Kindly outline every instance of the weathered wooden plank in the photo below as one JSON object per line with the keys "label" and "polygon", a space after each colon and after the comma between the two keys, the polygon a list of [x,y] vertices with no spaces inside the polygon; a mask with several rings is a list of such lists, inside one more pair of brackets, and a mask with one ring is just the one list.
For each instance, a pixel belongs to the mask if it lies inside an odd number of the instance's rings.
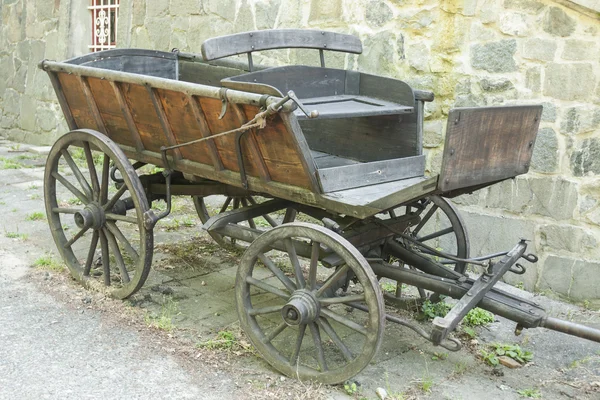
{"label": "weathered wooden plank", "polygon": [[219,87],[221,85],[220,80],[245,73],[244,71],[237,69],[211,65],[206,63],[185,61],[181,60],[180,63],[180,80],[190,82]]}
{"label": "weathered wooden plank", "polygon": [[151,151],[160,152],[160,146],[168,146],[165,136],[161,133],[163,129],[157,115],[149,93],[145,86],[123,82],[121,85],[122,91],[128,107],[131,112],[132,117],[140,135],[144,148]]}
{"label": "weathered wooden plank", "polygon": [[91,129],[98,130],[98,127],[94,118],[88,106],[85,94],[76,76],[63,73],[56,73],[57,77],[61,86],[67,103],[69,107],[76,126],[81,129]]}
{"label": "weathered wooden plank", "polygon": [[533,148],[541,117],[542,105],[514,106],[467,108],[452,109],[449,114],[439,187],[443,192],[483,184],[513,177],[528,171]]}
{"label": "weathered wooden plank", "polygon": [[48,72],[49,77],[51,82],[64,115],[69,129],[74,130],[78,128],[77,124],[73,116],[67,100],[63,91],[63,88],[58,78],[56,73],[52,72]]}
{"label": "weathered wooden plank", "polygon": [[[256,129],[252,129],[246,133],[242,140],[248,142],[248,147],[251,153],[253,162],[254,162],[262,180],[266,182],[270,181],[271,177],[257,143],[256,138]],[[244,114],[240,106],[236,104],[229,104],[231,109],[240,126],[244,125],[248,120]]]}
{"label": "weathered wooden plank", "polygon": [[[302,155],[299,152],[293,135],[284,123],[279,113],[269,118],[264,129],[256,130],[255,135],[259,149],[272,180],[279,182],[286,183],[306,188],[312,188],[311,181],[301,160]],[[257,107],[249,106],[244,106],[244,111],[245,115],[248,120],[253,118],[259,110]]]}
{"label": "weathered wooden plank", "polygon": [[85,95],[86,100],[89,108],[93,116],[95,121],[98,128],[97,130],[102,133],[110,137],[109,133],[106,127],[99,110],[97,104],[86,77],[82,76],[78,76],[77,78]]}
{"label": "weathered wooden plank", "polygon": [[[204,137],[210,137],[210,129],[206,121],[206,118],[196,99],[193,96],[187,95],[188,103],[194,117],[199,128],[200,134]],[[215,170],[219,171],[223,169],[224,167],[215,144],[213,140],[210,140],[205,142],[209,152]]]}
{"label": "weathered wooden plank", "polygon": [[131,139],[135,146],[138,151],[145,150],[137,127],[130,110],[127,104],[120,85],[119,83],[110,81],[110,84],[114,92],[117,102],[129,129]]}
{"label": "weathered wooden plank", "polygon": [[404,179],[423,176],[425,167],[425,156],[414,156],[405,158],[347,165],[321,169],[317,170],[322,189],[324,193],[367,186]]}
{"label": "weathered wooden plank", "polygon": [[345,52],[358,54],[362,53],[362,43],[356,36],[318,30],[292,29],[279,29],[277,30],[265,30],[235,34],[208,39],[201,45],[201,51],[205,60],[211,60],[238,54],[264,50],[283,48],[306,48]]}
{"label": "weathered wooden plank", "polygon": [[357,164],[361,162],[354,160],[350,159],[336,156],[326,153],[315,151],[310,151],[316,164],[318,169],[322,169],[347,165]]}
{"label": "weathered wooden plank", "polygon": [[[157,89],[152,88],[147,86],[147,89],[153,104],[154,108],[159,120],[164,134],[167,140],[168,146],[174,146],[178,144],[173,133],[170,121],[169,121],[165,112],[161,97]],[[180,148],[176,148],[171,150],[174,155],[176,160],[182,159]]]}

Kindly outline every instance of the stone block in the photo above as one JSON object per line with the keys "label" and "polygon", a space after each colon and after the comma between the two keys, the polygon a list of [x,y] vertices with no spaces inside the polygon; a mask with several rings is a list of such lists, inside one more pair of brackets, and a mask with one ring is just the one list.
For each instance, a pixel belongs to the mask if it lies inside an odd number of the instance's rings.
{"label": "stone block", "polygon": [[507,90],[514,89],[514,85],[509,79],[505,78],[483,78],[479,83],[482,90],[486,92],[502,92]]}
{"label": "stone block", "polygon": [[553,61],[556,52],[557,46],[557,42],[553,40],[544,39],[538,38],[532,38],[524,40],[523,46],[522,57],[528,59],[539,61]]}
{"label": "stone block", "polygon": [[382,75],[393,76],[395,71],[396,65],[394,56],[397,50],[393,44],[398,42],[398,37],[390,31],[385,31],[369,36],[363,40],[363,52],[358,58],[358,62],[359,70],[371,73]]}
{"label": "stone block", "polygon": [[152,48],[156,50],[163,51],[170,51],[169,45],[170,43],[170,33],[172,30],[171,18],[164,17],[162,18],[148,18],[147,21],[146,26],[150,40],[153,45]]}
{"label": "stone block", "polygon": [[494,41],[498,39],[498,34],[496,30],[484,26],[480,21],[474,20],[471,22],[470,35],[470,39],[473,41],[478,41],[487,42]]}
{"label": "stone block", "polygon": [[9,76],[8,85],[10,87],[21,93],[25,91],[26,86],[27,74],[27,64],[18,59],[14,58],[13,61],[13,68],[14,74],[11,76]]}
{"label": "stone block", "polygon": [[19,119],[19,124],[22,129],[29,131],[35,131],[37,127],[36,117],[37,109],[37,104],[36,99],[30,96],[25,95],[21,97]]}
{"label": "stone block", "polygon": [[596,300],[600,299],[600,286],[595,278],[600,276],[600,261],[597,260],[591,261],[578,260],[573,267],[573,280],[571,285],[571,289],[569,293],[570,298],[577,301],[592,300]]}
{"label": "stone block", "polygon": [[256,30],[257,26],[258,20],[255,20],[255,16],[250,6],[247,1],[243,1],[241,5],[238,13],[236,17],[235,22],[236,29],[239,29],[240,32]]}
{"label": "stone block", "polygon": [[541,215],[560,220],[568,220],[573,218],[573,214],[578,204],[577,184],[561,178],[516,178],[491,186],[486,200],[486,206],[490,208],[498,208],[525,215]]}
{"label": "stone block", "polygon": [[565,42],[564,48],[561,57],[566,60],[580,61],[585,60],[596,61],[599,57],[599,51],[598,38],[596,41],[582,40],[570,39]]}
{"label": "stone block", "polygon": [[393,17],[393,11],[385,2],[377,0],[373,0],[366,4],[365,12],[365,16],[366,20],[372,27],[377,28],[381,27],[391,20]]}
{"label": "stone block", "polygon": [[586,133],[593,132],[600,127],[600,108],[589,105],[579,105],[566,109],[566,111],[563,115],[561,125],[561,133],[576,135]]}
{"label": "stone block", "polygon": [[600,175],[600,138],[591,138],[589,139],[585,139],[577,150],[574,150],[571,156],[571,170],[575,176]]}
{"label": "stone block", "polygon": [[423,146],[428,148],[437,147],[441,145],[443,141],[442,130],[443,132],[443,125],[442,121],[439,120],[435,121],[424,121],[424,135]]}
{"label": "stone block", "polygon": [[[501,215],[488,215],[480,213],[471,208],[467,209],[461,208],[461,214],[466,224],[468,234],[470,241],[470,256],[474,257],[504,251],[509,251],[523,238],[533,240],[535,237],[535,224],[533,221],[521,218]],[[505,281],[512,284],[523,283],[526,290],[533,290],[538,277],[536,265],[525,261],[521,263],[525,266],[526,272],[522,275],[516,275],[511,273],[507,273],[504,278]],[[538,253],[533,242],[528,245],[528,252]]]}
{"label": "stone block", "polygon": [[255,7],[256,23],[257,29],[273,29],[275,26],[280,7],[280,3],[267,0],[266,0],[255,3]]}
{"label": "stone block", "polygon": [[18,115],[20,111],[20,102],[21,94],[15,90],[8,88],[4,93],[4,98],[3,105],[4,107],[3,114],[11,114]]}
{"label": "stone block", "polygon": [[297,27],[298,21],[302,20],[301,19],[302,13],[302,9],[304,2],[301,0],[283,0],[280,2],[281,6],[280,7],[284,10],[279,17],[279,22],[278,26],[283,28],[288,27]]}
{"label": "stone block", "polygon": [[511,72],[516,70],[517,68],[515,61],[513,57],[516,51],[516,40],[512,39],[508,40],[505,40],[483,44],[476,44],[471,47],[471,65],[476,69],[481,69],[490,72]]}
{"label": "stone block", "polygon": [[430,52],[428,46],[423,42],[419,42],[407,46],[406,51],[406,57],[410,66],[418,71],[425,72],[429,72],[429,64]]}
{"label": "stone block", "polygon": [[536,140],[533,154],[531,162],[531,166],[535,171],[547,173],[551,173],[556,171],[558,167],[558,159],[559,153],[557,136],[554,130],[550,128],[543,128],[539,130]]}
{"label": "stone block", "polygon": [[504,0],[504,6],[505,8],[518,10],[533,14],[536,14],[546,7],[544,4],[538,1],[532,0]]}
{"label": "stone block", "polygon": [[169,11],[170,15],[175,16],[187,16],[196,14],[200,14],[202,10],[202,1],[198,0],[170,0],[170,6]]}
{"label": "stone block", "polygon": [[542,113],[541,120],[545,122],[555,122],[556,120],[556,107],[553,103],[545,102],[543,104],[542,102],[543,109]]}
{"label": "stone block", "polygon": [[575,253],[580,257],[591,250],[595,249],[598,244],[597,240],[589,229],[571,225],[546,224],[539,226],[539,233],[541,246],[546,250],[551,252],[564,251]]}
{"label": "stone block", "polygon": [[550,291],[563,296],[568,296],[573,276],[573,267],[579,261],[575,259],[550,255],[544,260],[540,262],[541,274],[537,289],[541,291]]}
{"label": "stone block", "polygon": [[46,131],[51,131],[56,129],[57,123],[57,117],[56,113],[52,110],[47,109],[43,108],[38,108],[36,115],[36,121],[37,125],[41,130]]}
{"label": "stone block", "polygon": [[332,20],[340,20],[342,16],[343,9],[342,0],[331,0],[327,1],[317,0],[312,0],[310,8],[309,21],[314,22]]}
{"label": "stone block", "polygon": [[576,25],[576,21],[565,13],[561,8],[555,7],[550,7],[545,13],[543,21],[543,30],[548,33],[555,36],[566,37],[571,35],[575,31]]}
{"label": "stone block", "polygon": [[550,63],[545,66],[545,77],[543,91],[544,95],[564,100],[574,100],[583,101],[591,96],[596,82],[596,78],[591,64],[586,63],[570,64],[564,64]]}
{"label": "stone block", "polygon": [[130,0],[131,5],[132,9],[132,26],[134,27],[143,25],[146,17],[146,9],[145,0]]}
{"label": "stone block", "polygon": [[507,35],[520,37],[529,35],[530,29],[530,25],[525,15],[518,13],[503,13],[500,17],[499,23],[499,27],[501,32]]}
{"label": "stone block", "polygon": [[483,0],[480,5],[479,10],[480,10],[479,14],[479,18],[483,24],[489,24],[497,21],[499,12],[498,13],[500,6],[500,2],[496,0]]}
{"label": "stone block", "polygon": [[169,1],[146,1],[146,17],[151,18],[166,17],[169,13]]}
{"label": "stone block", "polygon": [[535,93],[541,92],[541,68],[538,66],[534,66],[527,69],[525,75],[525,87]]}

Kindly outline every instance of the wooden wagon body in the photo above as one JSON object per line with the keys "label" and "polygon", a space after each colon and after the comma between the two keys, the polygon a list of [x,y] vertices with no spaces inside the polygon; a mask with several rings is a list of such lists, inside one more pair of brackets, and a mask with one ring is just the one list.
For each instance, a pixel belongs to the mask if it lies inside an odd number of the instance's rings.
{"label": "wooden wagon body", "polygon": [[[61,63],[43,62],[41,67],[49,73],[70,129],[88,128],[101,132],[117,143],[129,158],[163,166],[160,147],[177,145],[235,129],[251,120],[263,108],[281,99],[289,90],[293,90],[306,109],[318,111],[318,118],[307,118],[293,102],[288,102],[279,113],[270,116],[264,129],[252,129],[241,141],[241,151],[249,190],[361,218],[434,193],[459,194],[527,172],[540,119],[541,106],[528,106],[454,109],[450,111],[441,175],[426,177],[423,150],[423,124],[424,102],[433,100],[433,94],[414,90],[402,81],[358,72],[322,67],[296,66],[274,67],[248,73],[242,69],[209,64],[199,56],[176,52],[169,53],[134,49],[116,49],[92,54]],[[169,156],[171,167],[187,174],[240,187],[242,182],[234,135],[225,135],[214,139],[174,149]]]}
{"label": "wooden wagon body", "polygon": [[[63,62],[42,61],[40,67],[48,72],[71,132],[57,139],[47,159],[44,189],[48,220],[57,248],[75,279],[124,299],[142,288],[152,264],[154,225],[171,212],[171,195],[190,195],[207,232],[223,247],[248,242],[236,276],[235,297],[241,326],[261,355],[273,366],[289,376],[338,384],[366,368],[382,342],[384,320],[399,323],[434,343],[452,351],[460,349],[460,341],[449,336],[469,310],[479,306],[517,322],[517,329],[544,327],[600,341],[600,331],[547,316],[541,306],[493,287],[505,273],[524,274],[520,259],[533,263],[538,259],[527,253],[524,239],[510,251],[470,258],[467,230],[458,212],[447,199],[528,172],[542,109],[537,105],[453,109],[449,111],[440,173],[427,176],[423,142],[425,103],[433,100],[433,93],[416,90],[399,80],[325,66],[324,50],[360,53],[363,47],[356,37],[321,31],[282,30],[250,32],[206,40],[201,55],[133,49],[118,49],[95,53]],[[385,296],[392,305],[402,301],[406,284],[415,287],[409,301],[441,301],[441,294],[458,299],[446,317],[434,319],[430,332],[387,312],[379,279],[396,281],[395,293]],[[319,49],[321,66],[255,67],[252,52],[283,48]],[[219,211],[210,213],[203,199],[215,193],[226,197]],[[219,60],[235,54],[248,54],[248,64]],[[167,209],[156,215],[150,206],[164,199]],[[478,265],[483,273],[474,277],[467,273],[467,264]],[[144,172],[145,163],[165,168],[163,172]],[[313,223],[293,222],[300,213],[308,215]],[[288,254],[283,261],[273,250]]]}

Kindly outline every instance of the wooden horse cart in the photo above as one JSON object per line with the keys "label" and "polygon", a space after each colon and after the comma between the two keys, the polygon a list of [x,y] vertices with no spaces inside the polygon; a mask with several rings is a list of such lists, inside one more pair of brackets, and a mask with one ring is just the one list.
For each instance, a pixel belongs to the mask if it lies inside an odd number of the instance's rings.
{"label": "wooden horse cart", "polygon": [[[548,316],[538,305],[493,287],[506,272],[521,274],[526,270],[518,261],[536,262],[523,239],[510,251],[471,259],[467,232],[460,215],[448,199],[527,172],[543,107],[517,106],[452,109],[449,113],[440,175],[425,176],[425,157],[422,150],[424,102],[433,101],[433,93],[415,90],[403,81],[325,66],[325,50],[361,54],[362,43],[354,36],[311,30],[275,30],[244,33],[210,39],[202,45],[202,55],[134,49],[117,49],[90,54],[63,62],[42,61],[39,66],[48,73],[70,130],[56,141],[48,157],[45,173],[45,204],[49,223],[57,248],[73,276],[87,286],[101,287],[116,298],[126,298],[140,289],[148,275],[153,257],[153,227],[170,212],[172,195],[192,196],[204,228],[221,246],[248,243],[236,274],[235,295],[240,325],[264,359],[285,375],[331,383],[343,382],[365,368],[380,347],[385,319],[404,325],[436,344],[453,351],[461,348],[458,340],[448,335],[475,305],[517,322],[517,329],[543,327],[599,341],[600,331]],[[387,312],[378,280],[384,278],[397,282],[396,295],[388,295],[390,302],[403,297],[402,284],[413,286],[418,296],[438,301],[442,295],[458,299],[446,317],[434,319],[430,332]],[[294,65],[269,68],[253,64],[252,52],[288,48],[318,49],[321,66]],[[224,201],[219,211],[211,212],[204,199],[222,194]],[[218,59],[247,53],[248,63]],[[150,207],[155,201],[166,201],[166,209],[159,213]],[[479,274],[467,273],[468,264],[480,270]],[[164,169],[154,174],[147,163]]]}

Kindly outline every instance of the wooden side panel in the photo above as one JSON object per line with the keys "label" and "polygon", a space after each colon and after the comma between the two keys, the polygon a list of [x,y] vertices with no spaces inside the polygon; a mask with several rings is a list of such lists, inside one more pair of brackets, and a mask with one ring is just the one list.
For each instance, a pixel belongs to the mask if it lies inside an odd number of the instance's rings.
{"label": "wooden side panel", "polygon": [[[303,164],[301,155],[292,135],[287,129],[281,117],[277,114],[269,119],[265,129],[257,130],[255,136],[259,149],[272,180],[310,189],[311,187],[311,181]],[[244,110],[247,119],[250,120],[260,111],[256,106],[245,105]]]}
{"label": "wooden side panel", "polygon": [[513,177],[527,172],[532,154],[541,116],[542,106],[530,106],[460,108],[451,110],[449,115],[443,159],[438,186],[440,190],[447,191],[480,185]]}
{"label": "wooden side panel", "polygon": [[77,76],[64,73],[56,73],[62,87],[63,92],[72,114],[78,128],[83,129],[91,129],[99,131],[102,129],[97,124],[86,99],[85,94]]}
{"label": "wooden side panel", "polygon": [[[196,101],[183,93],[172,91],[162,90],[158,90],[165,112],[173,133],[178,144],[189,142],[203,137],[203,133],[199,130],[201,129],[194,116],[194,113],[190,101]],[[210,153],[208,141],[206,141],[179,148],[183,158],[204,164],[213,165]]]}
{"label": "wooden side panel", "polygon": [[117,143],[135,147],[136,143],[133,140],[125,118],[117,100],[113,89],[109,81],[93,78],[88,78],[89,86],[107,130],[108,136]]}
{"label": "wooden side panel", "polygon": [[[239,128],[240,124],[235,117],[232,110],[228,109],[222,120],[218,118],[221,112],[221,101],[216,99],[204,98],[200,98],[200,104],[206,118],[207,125],[208,125],[212,134],[216,134]],[[214,141],[225,169],[233,171],[239,172],[236,149],[236,134],[233,133],[214,139]],[[248,145],[247,138],[242,138],[241,146],[246,173],[253,176],[260,176],[251,155]]]}
{"label": "wooden side panel", "polygon": [[160,147],[169,145],[165,136],[160,122],[147,89],[143,86],[134,84],[123,83],[122,87],[125,98],[131,112],[134,122],[138,129],[144,148],[151,151],[160,152]]}
{"label": "wooden side panel", "polygon": [[346,158],[354,159],[365,162],[378,161],[418,155],[417,144],[417,134],[416,113],[401,116],[395,115],[321,120],[319,119],[299,121],[307,141],[311,149]]}

